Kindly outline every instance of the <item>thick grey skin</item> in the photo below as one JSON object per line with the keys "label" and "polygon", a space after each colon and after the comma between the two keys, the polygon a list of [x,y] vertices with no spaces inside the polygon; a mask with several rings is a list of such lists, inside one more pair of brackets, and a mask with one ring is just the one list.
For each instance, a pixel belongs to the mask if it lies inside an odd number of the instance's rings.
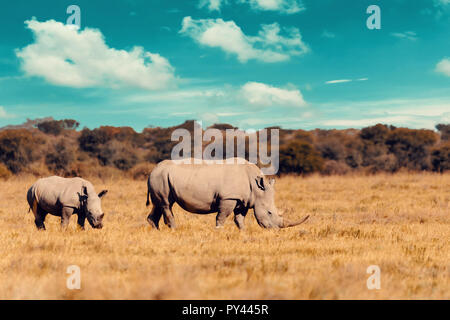
{"label": "thick grey skin", "polygon": [[150,195],[154,207],[146,219],[151,225],[158,229],[161,216],[165,217],[164,222],[171,228],[175,228],[175,222],[172,207],[175,202],[188,212],[200,214],[218,213],[216,217],[216,227],[223,227],[225,220],[230,214],[234,212],[234,222],[239,229],[244,228],[244,219],[249,209],[253,209],[257,221],[260,226],[266,228],[279,228],[290,227],[304,222],[308,217],[304,218],[299,222],[286,224],[281,213],[277,210],[274,200],[274,179],[268,180],[257,166],[245,160],[240,159],[244,164],[238,164],[236,157],[233,164],[208,164],[204,161],[200,164],[183,164],[177,161],[167,160],[160,162],[153,170],[148,179],[147,206],[150,202],[149,197]]}
{"label": "thick grey skin", "polygon": [[64,178],[56,176],[38,179],[29,189],[27,195],[27,201],[34,214],[36,227],[45,230],[45,218],[48,213],[61,217],[61,227],[66,228],[73,213],[78,215],[77,223],[83,230],[86,218],[93,228],[102,228],[104,214],[102,211],[100,198],[106,194],[108,190],[104,190],[97,195],[93,186],[90,182],[81,178]]}

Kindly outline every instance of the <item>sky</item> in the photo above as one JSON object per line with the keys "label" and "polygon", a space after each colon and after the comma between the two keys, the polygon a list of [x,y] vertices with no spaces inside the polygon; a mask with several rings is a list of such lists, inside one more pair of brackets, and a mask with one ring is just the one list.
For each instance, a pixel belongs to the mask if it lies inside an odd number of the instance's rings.
{"label": "sky", "polygon": [[[0,125],[21,124],[24,120],[52,116],[57,119],[72,118],[90,129],[101,125],[130,126],[139,131],[148,126],[173,126],[190,119],[201,121],[206,126],[216,123],[229,123],[244,129],[259,129],[271,126],[293,129],[336,128],[359,128],[381,123],[407,127],[433,129],[437,123],[450,123],[450,0],[205,0],[37,1],[15,0],[1,3],[0,10]],[[377,5],[380,10],[380,28],[368,29],[367,20],[374,21],[374,11],[366,12],[370,5]],[[73,11],[66,12],[70,5],[77,5],[80,10],[80,27],[74,26]]]}

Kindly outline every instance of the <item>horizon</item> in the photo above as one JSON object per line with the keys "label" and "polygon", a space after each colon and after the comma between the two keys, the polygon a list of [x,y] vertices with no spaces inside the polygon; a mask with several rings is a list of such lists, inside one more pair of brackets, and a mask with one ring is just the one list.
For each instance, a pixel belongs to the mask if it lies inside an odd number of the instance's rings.
{"label": "horizon", "polygon": [[359,129],[379,123],[415,129],[435,129],[435,124],[450,123],[450,44],[442,40],[450,34],[450,2],[445,0],[422,1],[384,0],[375,1],[381,10],[381,29],[370,30],[365,23],[370,16],[366,11],[373,1],[366,0],[346,3],[325,0],[320,3],[309,0],[275,1],[272,7],[261,1],[216,1],[202,0],[180,1],[132,1],[104,4],[79,1],[81,28],[77,30],[67,24],[69,1],[46,1],[31,3],[20,0],[12,4],[5,4],[0,16],[4,27],[0,31],[0,127],[20,124],[29,119],[51,116],[57,119],[70,118],[91,129],[103,125],[132,127],[137,133],[149,126],[168,128],[192,120],[202,121],[206,127],[216,123],[226,123],[244,130],[277,126],[283,129]]}
{"label": "horizon", "polygon": [[[27,129],[31,128],[38,129],[36,124],[51,121],[74,120],[79,124],[76,128],[70,129],[75,131],[80,132],[84,129],[92,130],[103,127],[127,128],[131,128],[137,133],[143,133],[145,129],[155,129],[159,128],[164,129],[172,128],[181,126],[187,123],[195,122],[199,123],[199,121],[194,119],[186,119],[181,122],[166,126],[157,126],[149,125],[139,130],[137,130],[131,126],[119,126],[104,124],[100,124],[94,127],[83,126],[77,119],[62,119],[64,118],[57,119],[50,116],[40,118],[30,119],[26,118],[24,122],[17,124],[7,124],[0,127],[0,131],[4,130],[19,129]],[[375,123],[375,124],[359,128],[350,127],[344,128],[333,128],[329,129],[323,128],[313,128],[309,129],[299,128],[284,128],[280,126],[270,126],[261,128],[257,130],[270,129],[278,129],[288,131],[302,130],[308,132],[318,130],[336,130],[340,131],[355,130],[361,130],[368,127],[372,127],[378,125],[390,126],[396,128],[403,128],[415,130],[430,130],[439,133],[440,131],[435,127],[429,129],[427,128],[421,128],[417,129],[404,126],[399,126],[383,123]],[[246,129],[234,126],[232,124],[223,122],[205,125],[201,122],[203,130],[217,126],[228,125],[232,126],[234,130],[246,131],[254,129]]]}

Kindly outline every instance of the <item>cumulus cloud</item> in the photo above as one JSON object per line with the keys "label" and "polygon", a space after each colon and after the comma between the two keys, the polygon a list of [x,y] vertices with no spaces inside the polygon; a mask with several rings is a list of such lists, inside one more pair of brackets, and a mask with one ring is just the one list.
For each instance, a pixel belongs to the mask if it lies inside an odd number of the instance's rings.
{"label": "cumulus cloud", "polygon": [[446,58],[442,60],[436,65],[435,71],[443,74],[450,77],[450,59],[448,58]]}
{"label": "cumulus cloud", "polygon": [[305,10],[300,0],[237,0],[241,3],[249,3],[252,9],[256,10],[265,11],[276,11],[287,14],[293,14]]}
{"label": "cumulus cloud", "polygon": [[247,82],[241,89],[241,94],[247,103],[254,106],[263,106],[261,107],[276,106],[301,107],[306,106],[306,103],[300,90],[296,89],[283,89],[271,86],[263,83],[255,82]]}
{"label": "cumulus cloud", "polygon": [[195,20],[188,16],[183,19],[181,33],[189,36],[199,43],[206,46],[219,48],[228,53],[235,54],[240,62],[244,63],[252,59],[270,63],[289,60],[291,56],[297,56],[305,53],[309,51],[308,46],[303,42],[301,34],[297,28],[284,28],[283,30],[286,35],[282,35],[280,26],[277,23],[262,25],[260,30],[256,36],[249,36],[244,34],[240,27],[236,25],[234,21],[225,21],[221,19],[201,19]]}
{"label": "cumulus cloud", "polygon": [[199,8],[201,8],[205,7],[210,11],[220,11],[222,4],[224,4],[228,2],[225,0],[200,0],[199,4]]}
{"label": "cumulus cloud", "polygon": [[171,86],[175,82],[174,70],[168,60],[158,54],[145,51],[142,47],[134,47],[129,51],[111,48],[106,45],[103,35],[99,30],[87,28],[81,31],[72,26],[51,20],[40,22],[33,19],[25,21],[26,27],[32,31],[35,39],[33,43],[21,49],[16,50],[16,55],[21,61],[21,66],[26,75],[42,77],[52,84],[79,88],[100,86],[117,88],[126,86],[154,90],[163,89]]}

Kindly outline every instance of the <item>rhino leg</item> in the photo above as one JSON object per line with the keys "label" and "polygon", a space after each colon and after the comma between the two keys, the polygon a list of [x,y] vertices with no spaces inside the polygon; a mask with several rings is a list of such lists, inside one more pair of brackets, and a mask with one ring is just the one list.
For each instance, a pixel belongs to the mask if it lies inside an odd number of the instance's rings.
{"label": "rhino leg", "polygon": [[84,225],[85,226],[86,215],[83,213],[78,213],[77,223],[81,230],[84,230],[85,229]]}
{"label": "rhino leg", "polygon": [[147,220],[151,226],[157,229],[159,229],[159,222],[163,212],[161,207],[154,206],[152,210],[149,215],[148,214]]}
{"label": "rhino leg", "polygon": [[171,206],[165,206],[161,208],[163,209],[162,210],[165,224],[169,226],[168,227],[173,229],[176,228],[175,218],[174,217]]}
{"label": "rhino leg", "polygon": [[236,206],[237,202],[236,200],[221,200],[219,206],[219,211],[216,217],[216,228],[222,228],[224,224],[226,219],[234,210]]}
{"label": "rhino leg", "polygon": [[234,221],[237,227],[242,230],[244,227],[244,218],[246,217],[240,214],[235,214],[234,219]]}
{"label": "rhino leg", "polygon": [[240,210],[239,209],[235,209],[234,211],[235,215],[234,217],[234,221],[237,227],[242,230],[244,227],[244,220],[247,213],[248,209],[244,209]]}
{"label": "rhino leg", "polygon": [[35,224],[38,230],[45,230],[45,223],[44,225],[45,218],[47,214],[43,209],[36,204],[34,205],[33,206],[33,213],[35,217]]}
{"label": "rhino leg", "polygon": [[72,208],[67,207],[63,207],[62,209],[61,216],[61,225],[62,229],[66,229],[69,223],[70,219],[71,215],[72,216],[74,209]]}

